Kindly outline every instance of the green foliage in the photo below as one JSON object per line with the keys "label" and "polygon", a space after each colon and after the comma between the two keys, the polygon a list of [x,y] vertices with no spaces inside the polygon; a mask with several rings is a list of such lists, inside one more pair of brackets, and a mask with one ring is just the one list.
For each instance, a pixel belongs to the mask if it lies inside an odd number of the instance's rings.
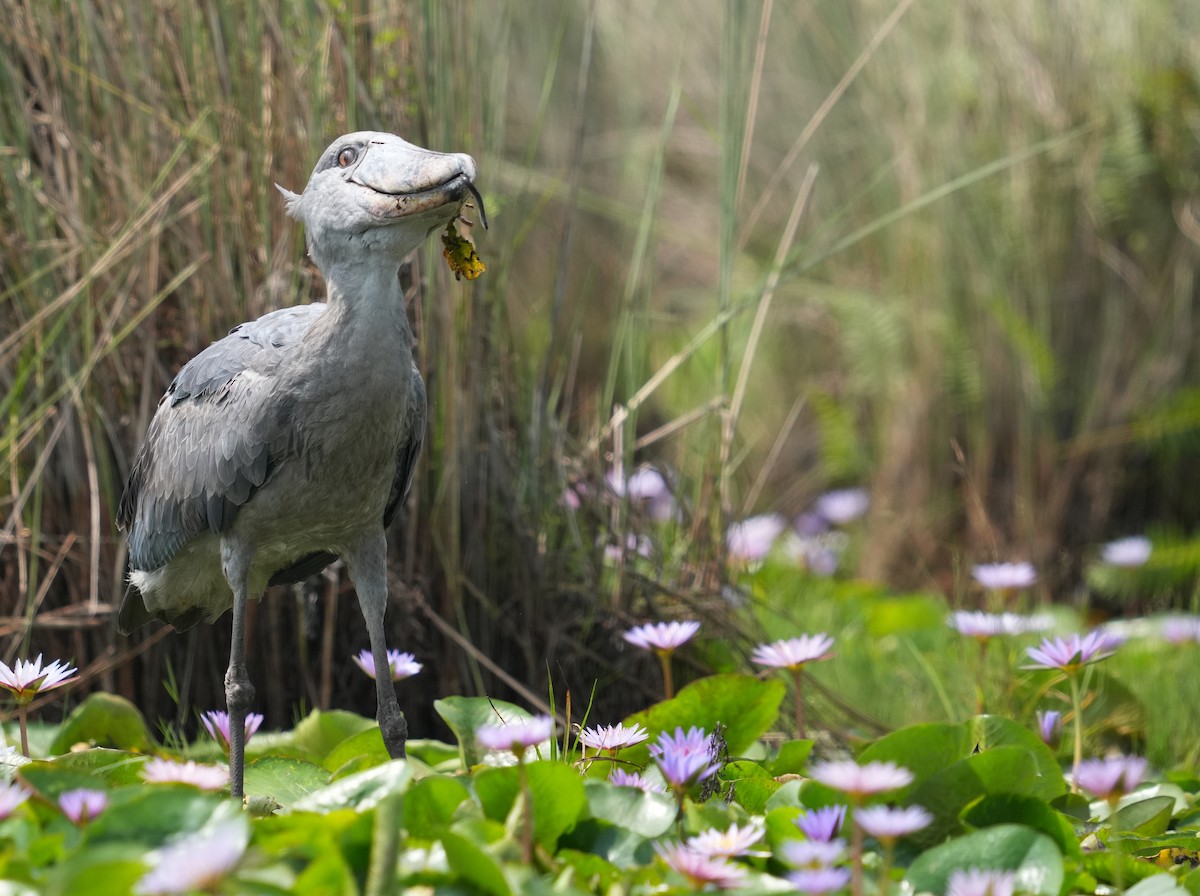
{"label": "green foliage", "polygon": [[[786,689],[782,682],[774,679],[763,681],[750,676],[729,674],[712,676],[692,683],[679,691],[674,698],[659,703],[644,712],[635,714],[625,721],[627,725],[642,724],[655,737],[661,731],[671,732],[680,727],[686,730],[694,726],[712,732],[720,724],[722,736],[731,756],[742,755],[751,744],[774,724]],[[635,756],[643,756],[647,747],[643,746],[630,753]]]}
{"label": "green foliage", "polygon": [[57,754],[68,752],[76,743],[144,753],[152,748],[150,733],[141,714],[131,702],[119,696],[99,692],[90,695],[67,717],[50,746],[50,753]]}
{"label": "green foliage", "polygon": [[1015,872],[1021,891],[1040,896],[1059,896],[1064,880],[1063,858],[1052,839],[1030,828],[1019,825],[1002,824],[971,833],[926,851],[910,866],[905,879],[918,892],[944,892],[952,872],[974,867],[991,870]]}
{"label": "green foliage", "polygon": [[[693,724],[724,731],[732,754],[718,772],[720,799],[684,798],[614,784],[586,774],[594,760],[571,755],[498,767],[487,754],[434,771],[419,760],[376,762],[373,723],[349,713],[313,713],[292,732],[265,740],[246,771],[253,812],[247,813],[224,798],[183,785],[147,785],[134,773],[144,758],[128,751],[94,747],[22,764],[17,778],[36,795],[0,824],[0,862],[7,877],[38,892],[113,894],[132,890],[163,848],[223,830],[249,839],[248,850],[219,872],[221,892],[267,894],[290,892],[357,892],[365,878],[386,892],[423,886],[499,894],[535,892],[604,893],[617,886],[637,893],[679,883],[654,850],[706,830],[761,822],[768,861],[737,861],[750,892],[772,892],[785,886],[787,844],[801,837],[794,821],[803,810],[848,801],[845,795],[809,779],[813,741],[786,741],[766,751],[759,740],[776,723],[782,683],[722,674],[693,682],[675,698],[650,707],[635,719],[658,730]],[[913,772],[913,784],[880,797],[891,804],[922,806],[933,815],[932,825],[904,839],[893,857],[906,884],[918,892],[943,892],[951,874],[975,867],[1015,873],[1021,892],[1053,896],[1100,881],[1139,885],[1150,894],[1190,885],[1191,876],[1169,856],[1196,854],[1200,821],[1191,809],[1196,778],[1178,775],[1125,796],[1115,810],[1067,794],[1062,766],[1032,732],[1006,718],[987,714],[963,722],[909,725],[864,745],[857,762],[893,762]],[[475,744],[474,728],[496,722],[496,711],[513,720],[524,716],[508,705],[458,698],[441,705],[464,743]],[[64,792],[82,787],[103,789],[109,804],[86,825],[75,827],[55,807]],[[530,819],[537,864],[530,866],[520,856],[526,817]],[[414,744],[429,759],[455,756],[452,745]],[[392,842],[396,861],[377,866],[381,833]],[[643,750],[625,748],[619,759],[636,767],[648,762]],[[369,768],[344,774],[356,749],[371,761]],[[1081,849],[1082,839],[1099,836],[1108,846],[1103,854]],[[867,837],[865,850],[878,853],[883,846]],[[61,726],[77,731],[79,712]]]}

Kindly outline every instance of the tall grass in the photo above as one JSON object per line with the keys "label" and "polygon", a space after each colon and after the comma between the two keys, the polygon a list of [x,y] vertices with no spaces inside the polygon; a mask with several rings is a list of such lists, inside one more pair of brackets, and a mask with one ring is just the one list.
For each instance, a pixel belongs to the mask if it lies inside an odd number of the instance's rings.
{"label": "tall grass", "polygon": [[[396,534],[391,640],[429,662],[409,696],[543,687],[546,676],[581,695],[598,678],[638,686],[641,669],[610,666],[629,618],[677,605],[725,621],[720,539],[728,521],[761,509],[798,513],[824,487],[865,482],[875,499],[858,570],[867,577],[952,591],[968,558],[1036,560],[1051,596],[1065,596],[1089,543],[1155,522],[1187,532],[1200,508],[1186,481],[1200,413],[1192,323],[1200,245],[1200,97],[1194,40],[1200,12],[1186,5],[1114,10],[1103,4],[810,4],[604,1],[540,8],[513,2],[186,4],[60,0],[0,8],[0,382],[0,472],[8,486],[0,552],[6,658],[27,647],[74,655],[95,682],[136,697],[151,715],[175,712],[161,693],[167,656],[180,674],[180,715],[219,703],[225,627],[119,641],[108,612],[122,591],[123,553],[111,512],[155,401],[182,362],[238,321],[322,294],[271,183],[298,189],[328,139],[352,128],[378,128],[477,157],[494,227],[478,241],[490,271],[473,285],[455,283],[430,245],[406,274],[431,398],[431,425],[408,516]],[[286,724],[297,703],[370,707],[371,691],[347,659],[366,637],[340,577],[264,602],[250,625],[261,669],[300,664],[297,676],[258,675],[270,724]],[[685,512],[658,534],[650,560],[612,565],[603,556],[643,520],[619,500],[565,513],[559,499],[569,484],[596,496],[607,472],[652,461],[668,469]],[[600,688],[596,717],[621,708],[621,688]],[[411,701],[416,732],[435,724],[424,699]]]}

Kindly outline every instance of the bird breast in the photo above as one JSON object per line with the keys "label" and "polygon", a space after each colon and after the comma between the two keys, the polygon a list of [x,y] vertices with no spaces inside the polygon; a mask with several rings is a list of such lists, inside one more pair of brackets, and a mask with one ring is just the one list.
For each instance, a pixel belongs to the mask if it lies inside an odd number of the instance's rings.
{"label": "bird breast", "polygon": [[[295,442],[289,458],[241,511],[234,528],[256,540],[269,553],[287,554],[315,550],[335,550],[354,538],[380,528],[396,470],[396,460],[407,418],[412,372],[411,353],[407,345],[390,339],[385,347],[362,345],[342,338],[311,355],[281,387],[281,399],[292,415]],[[292,519],[304,525],[280,527],[280,519]],[[264,538],[276,544],[263,545]]]}

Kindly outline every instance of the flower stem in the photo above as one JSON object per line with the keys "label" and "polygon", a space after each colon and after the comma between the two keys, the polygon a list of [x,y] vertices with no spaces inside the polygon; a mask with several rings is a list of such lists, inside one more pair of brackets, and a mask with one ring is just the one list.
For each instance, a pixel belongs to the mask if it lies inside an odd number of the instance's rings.
{"label": "flower stem", "polygon": [[1072,793],[1078,793],[1079,789],[1076,779],[1079,766],[1082,759],[1083,734],[1082,723],[1082,713],[1080,689],[1076,675],[1068,673],[1074,717],[1074,746],[1072,770]]}
{"label": "flower stem", "polygon": [[528,784],[527,773],[523,754],[518,759],[519,786],[521,797],[525,803],[523,817],[522,840],[522,852],[523,862],[527,865],[531,864],[533,855],[533,844],[534,840],[532,799]]}
{"label": "flower stem", "polygon": [[805,717],[803,701],[803,666],[797,666],[792,669],[794,684],[794,713],[797,738],[802,739],[806,738],[805,723]]}
{"label": "flower stem", "polygon": [[987,655],[989,642],[987,638],[980,638],[979,643],[980,650],[979,665],[979,670],[977,682],[976,707],[976,715],[984,715],[986,711],[985,693],[987,677]]}
{"label": "flower stem", "polygon": [[22,752],[27,758],[30,755],[28,742],[27,727],[27,705],[23,703],[18,705],[18,713]]}
{"label": "flower stem", "polygon": [[894,838],[884,838],[884,856],[880,873],[880,885],[879,896],[887,896],[890,871],[894,850],[895,841]]}
{"label": "flower stem", "polygon": [[863,888],[863,832],[861,827],[856,823],[852,825],[851,844],[852,873],[851,882],[851,890],[852,896],[862,896]]}
{"label": "flower stem", "polygon": [[664,685],[664,699],[670,699],[674,697],[671,667],[671,651],[665,650],[657,651],[662,669]]}

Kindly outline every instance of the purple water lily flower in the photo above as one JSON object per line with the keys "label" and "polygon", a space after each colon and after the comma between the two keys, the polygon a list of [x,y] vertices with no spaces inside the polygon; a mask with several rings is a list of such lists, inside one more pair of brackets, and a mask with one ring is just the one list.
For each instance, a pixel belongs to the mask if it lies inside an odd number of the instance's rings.
{"label": "purple water lily flower", "polygon": [[1173,616],[1163,620],[1161,624],[1161,633],[1163,638],[1172,644],[1180,644],[1190,641],[1200,643],[1200,617],[1192,616]]}
{"label": "purple water lily flower", "polygon": [[629,629],[623,636],[626,641],[643,649],[658,651],[673,651],[693,637],[699,629],[700,622],[687,620],[662,623],[649,623]]}
{"label": "purple water lily flower", "polygon": [[822,894],[844,889],[850,880],[851,874],[849,869],[841,867],[822,867],[818,868],[804,869],[788,873],[787,878],[800,892],[807,894]]}
{"label": "purple water lily flower", "polygon": [[809,663],[831,658],[834,639],[825,633],[818,633],[757,645],[751,657],[752,662],[761,665],[792,670],[799,669]]}
{"label": "purple water lily flower", "polygon": [[48,665],[43,665],[42,655],[40,653],[35,660],[17,660],[11,668],[0,660],[0,688],[8,690],[19,705],[25,705],[32,701],[39,693],[67,685],[75,680],[76,668],[56,659]]}
{"label": "purple water lily flower", "polygon": [[947,885],[946,896],[1013,896],[1015,881],[1015,872],[1009,871],[985,870],[973,867],[965,870],[957,870],[951,873]]}
{"label": "purple water lily flower", "polygon": [[1055,710],[1037,711],[1037,719],[1038,731],[1041,738],[1052,750],[1057,750],[1062,740],[1062,717],[1061,712]]}
{"label": "purple water lily flower", "polygon": [[721,889],[733,889],[744,883],[746,873],[744,868],[723,858],[713,857],[696,852],[680,843],[665,845],[656,844],[654,848],[668,866],[673,870],[687,879],[693,888],[698,890],[708,885]]}
{"label": "purple water lily flower", "polygon": [[1087,664],[1101,660],[1113,655],[1121,640],[1101,630],[1094,630],[1083,636],[1073,633],[1064,638],[1060,637],[1045,638],[1038,647],[1027,648],[1026,653],[1033,662],[1021,667],[1027,669],[1056,669],[1069,673],[1074,673]]}
{"label": "purple water lily flower", "polygon": [[736,823],[724,830],[709,829],[689,838],[686,842],[687,848],[695,852],[712,857],[732,857],[746,854],[755,843],[762,839],[765,832],[765,824],[762,819],[752,818],[749,823],[740,828]]}
{"label": "purple water lily flower", "polygon": [[839,804],[809,810],[796,818],[794,823],[811,840],[826,842],[833,840],[840,830],[844,822],[847,806]]}
{"label": "purple water lily flower", "polygon": [[644,727],[637,723],[628,728],[622,724],[615,725],[590,727],[580,730],[579,741],[583,746],[592,748],[598,751],[613,754],[626,747],[634,745],[648,739],[648,733]]}
{"label": "purple water lily flower", "polygon": [[249,827],[244,815],[238,814],[222,821],[212,827],[178,840],[148,855],[153,867],[134,886],[135,894],[178,894],[199,891],[211,892],[240,862],[249,841]]}
{"label": "purple water lily flower", "polygon": [[648,793],[665,793],[665,787],[657,781],[649,779],[645,775],[621,769],[614,769],[609,776],[609,782],[617,786],[633,787]]}
{"label": "purple water lily flower", "polygon": [[204,790],[219,790],[229,786],[229,771],[227,767],[201,764],[194,761],[180,762],[162,758],[152,758],[143,765],[141,772],[142,780],[153,783],[180,783],[189,784]]}
{"label": "purple water lily flower", "polygon": [[846,525],[864,516],[870,505],[870,499],[866,490],[860,488],[837,489],[826,493],[818,498],[815,505],[816,511],[823,518],[836,525]]}
{"label": "purple water lily flower", "polygon": [[[224,711],[207,711],[201,715],[201,721],[211,737],[218,742],[224,750],[228,751],[229,747],[230,722],[228,713]],[[262,724],[264,718],[262,714],[256,713],[246,713],[244,725],[244,742],[249,741]]]}
{"label": "purple water lily flower", "polygon": [[1102,548],[1102,559],[1104,563],[1114,566],[1129,568],[1135,568],[1143,565],[1148,561],[1152,551],[1152,545],[1151,540],[1143,536],[1133,536],[1111,541]]}
{"label": "purple water lily flower", "polygon": [[863,766],[851,760],[817,762],[810,770],[811,778],[834,789],[857,796],[863,796],[891,791],[909,785],[913,780],[912,772],[892,762],[870,762]]}
{"label": "purple water lily flower", "polygon": [[[418,674],[424,666],[417,662],[413,654],[395,649],[390,649],[386,653],[392,681],[399,681]],[[364,649],[352,658],[362,671],[372,679],[376,679],[376,671],[372,651]]]}
{"label": "purple water lily flower", "polygon": [[742,562],[753,562],[761,560],[767,555],[776,540],[788,525],[784,517],[777,513],[752,517],[731,525],[726,533],[726,545],[730,559]]}
{"label": "purple water lily flower", "polygon": [[1101,799],[1114,800],[1136,789],[1143,781],[1147,767],[1147,759],[1135,756],[1115,756],[1102,759],[1090,759],[1080,762],[1074,774],[1074,780],[1078,787]]}
{"label": "purple water lily flower", "polygon": [[33,794],[29,789],[15,782],[0,783],[0,820],[7,818]]}
{"label": "purple water lily flower", "polygon": [[703,729],[693,726],[685,733],[681,727],[677,727],[674,734],[663,731],[654,744],[649,747],[649,751],[664,777],[674,790],[682,790],[717,773],[722,766],[715,756],[710,736]]}
{"label": "purple water lily flower", "polygon": [[827,840],[790,840],[783,843],[780,848],[782,858],[787,864],[800,868],[812,868],[823,867],[837,863],[844,858],[846,851],[846,842],[839,838]]}
{"label": "purple water lily flower", "polygon": [[84,824],[98,816],[108,805],[107,792],[84,788],[64,792],[59,795],[57,802],[64,815],[73,823],[77,825]]}
{"label": "purple water lily flower", "polygon": [[980,585],[989,590],[1000,591],[1015,590],[1029,587],[1036,583],[1037,576],[1032,564],[1025,562],[1003,562],[1001,563],[979,564],[973,567],[972,575]]}
{"label": "purple water lily flower", "polygon": [[879,840],[891,840],[911,834],[928,826],[933,820],[933,816],[922,807],[916,806],[897,808],[880,805],[857,808],[854,814],[854,821],[863,831]]}
{"label": "purple water lily flower", "polygon": [[549,740],[554,734],[554,719],[547,715],[540,715],[528,719],[512,721],[505,723],[483,725],[476,729],[475,735],[477,740],[485,749],[499,751],[511,751],[519,757],[523,755],[526,749]]}

